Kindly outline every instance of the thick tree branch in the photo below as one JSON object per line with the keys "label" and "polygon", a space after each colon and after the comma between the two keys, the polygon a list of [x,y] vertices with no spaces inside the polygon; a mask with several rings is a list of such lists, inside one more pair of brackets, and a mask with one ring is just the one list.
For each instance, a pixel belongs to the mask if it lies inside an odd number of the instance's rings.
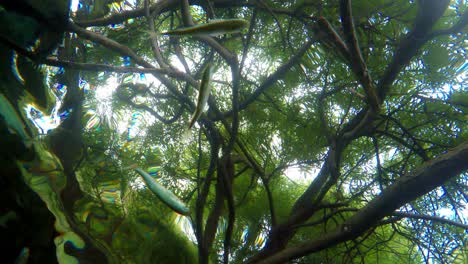
{"label": "thick tree branch", "polygon": [[[155,67],[151,64],[140,57],[128,47],[94,32],[86,30],[70,22],[67,30],[77,33],[81,37],[100,44],[105,46],[110,49],[121,54],[129,57],[135,61],[138,64],[146,68],[154,69]],[[154,76],[169,89],[169,91],[175,95],[180,101],[185,103],[190,109],[196,108],[189,98],[185,95],[179,92],[177,88],[170,80],[163,76],[159,74],[153,73]],[[180,72],[179,74],[185,74]]]}
{"label": "thick tree branch", "polygon": [[268,258],[262,260],[254,263],[282,263],[311,253],[320,251],[346,241],[357,238],[369,229],[376,225],[383,217],[393,214],[394,210],[442,185],[446,181],[459,175],[468,169],[468,140],[446,153],[441,155],[437,158],[425,163],[411,173],[399,179],[392,185],[385,189],[382,193],[351,217],[339,228],[315,240],[297,245],[283,250]]}
{"label": "thick tree branch", "polygon": [[203,254],[207,254],[205,258],[199,260],[202,262],[208,263],[209,252],[212,246],[215,236],[220,218],[223,211],[224,205],[224,197],[225,197],[224,193],[225,189],[224,190],[223,176],[219,173],[220,167],[218,165],[218,174],[216,188],[216,192],[214,204],[212,209],[207,219],[204,234],[204,238],[201,242],[203,245]]}
{"label": "thick tree branch", "polygon": [[392,61],[388,66],[378,84],[377,89],[379,98],[383,101],[396,78],[401,71],[418,52],[421,47],[429,40],[431,36],[430,32],[434,24],[442,15],[446,9],[449,3],[449,0],[427,0],[425,1],[417,1],[420,3],[418,13],[413,28],[402,40],[399,46],[395,52]]}
{"label": "thick tree branch", "polygon": [[251,262],[259,261],[267,257],[284,248],[288,242],[294,235],[296,231],[293,227],[305,221],[316,212],[321,209],[320,202],[328,190],[337,179],[339,173],[338,166],[342,150],[336,148],[336,146],[329,149],[327,156],[318,174],[306,190],[296,201],[287,220],[277,226],[274,226],[270,233],[268,242],[262,251],[251,259]]}
{"label": "thick tree branch", "polygon": [[232,236],[234,228],[235,216],[234,197],[232,187],[233,182],[234,178],[234,165],[231,159],[230,153],[221,160],[221,175],[218,175],[218,177],[222,177],[222,179],[224,186],[224,194],[227,202],[228,210],[228,222],[225,233],[226,233],[224,241],[224,253],[223,260],[225,264],[229,264],[229,256],[231,248],[231,244]]}
{"label": "thick tree branch", "polygon": [[98,43],[118,53],[123,54],[129,57],[138,64],[144,67],[149,68],[155,68],[154,66],[139,56],[132,50],[126,46],[119,43],[111,39],[105,37],[97,33],[82,28],[71,22],[70,22],[68,26],[68,30],[77,34],[81,37],[88,40]]}
{"label": "thick tree branch", "polygon": [[359,210],[355,208],[340,208],[328,214],[326,214],[321,218],[311,222],[308,222],[306,223],[293,226],[293,228],[297,229],[298,228],[309,227],[324,223],[325,222],[326,222],[331,218],[332,218],[336,215],[343,212],[355,212]]}
{"label": "thick tree branch", "polygon": [[[76,21],[77,24],[83,27],[98,26],[107,26],[113,24],[119,24],[124,22],[129,19],[133,19],[144,16],[145,12],[144,8],[140,8],[134,10],[126,11],[114,14],[104,17],[96,19],[84,21]],[[159,14],[173,10],[179,8],[180,2],[182,0],[160,0],[150,6],[150,13],[155,14]],[[248,5],[248,1],[217,0],[211,0],[212,4],[216,7],[222,8],[226,8],[244,5]],[[188,2],[191,4],[200,6],[206,3],[206,0],[193,0]]]}
{"label": "thick tree branch", "polygon": [[341,20],[346,41],[350,57],[351,67],[363,87],[366,94],[367,100],[370,105],[372,110],[376,112],[378,111],[380,104],[379,98],[377,96],[374,85],[373,81],[368,71],[367,66],[362,56],[359,46],[356,34],[352,16],[351,5],[351,0],[341,0],[340,4],[340,8]]}
{"label": "thick tree branch", "polygon": [[[289,226],[303,222],[314,213],[313,206],[327,190],[333,180],[330,176],[333,171],[337,176],[338,170],[329,170],[337,166],[342,152],[351,141],[370,132],[373,128],[372,124],[376,117],[376,113],[367,107],[348,123],[338,135],[336,145],[337,149],[331,148],[326,161],[319,174],[316,178],[294,205],[293,213],[286,222],[282,224],[275,230],[271,233],[269,242],[261,254],[256,255],[254,260],[259,260],[285,246],[293,233]],[[411,42],[401,45],[399,51],[405,54],[398,56],[398,50],[394,58],[393,65],[401,65],[397,67],[390,65],[387,69],[392,69],[391,73],[386,73],[379,84],[379,92],[385,90],[384,85],[391,85],[398,74],[392,71],[400,71],[403,65],[397,63],[404,63],[405,66],[422,45],[426,41],[422,41],[418,47],[409,52],[402,49]],[[446,4],[435,3],[439,8],[443,10],[429,16],[425,16],[420,13],[416,19],[415,30],[410,34],[411,38],[422,35],[427,35],[433,24],[440,16],[446,8]],[[336,44],[342,55],[350,53],[339,37],[330,26],[326,26],[328,21],[324,19],[319,19],[318,21],[326,31],[329,41]],[[421,24],[420,20],[431,22],[431,25]],[[383,100],[385,97],[385,93],[379,93],[379,97]],[[422,11],[428,11],[427,2]],[[280,235],[285,232],[288,235]]]}
{"label": "thick tree branch", "polygon": [[198,82],[193,78],[189,75],[174,69],[149,68],[127,67],[122,67],[109,65],[105,64],[85,63],[78,63],[70,61],[64,61],[52,59],[39,59],[31,58],[36,62],[40,64],[45,64],[51,66],[61,67],[79,70],[88,71],[106,71],[111,72],[126,73],[130,72],[135,73],[139,73],[162,74],[171,77],[184,80],[194,87],[198,86]]}
{"label": "thick tree branch", "polygon": [[190,5],[188,0],[181,0],[180,3],[181,1],[182,18],[183,22],[186,27],[193,26],[194,24],[193,19],[190,13]]}
{"label": "thick tree branch", "polygon": [[152,67],[150,68],[126,67],[122,67],[104,64],[90,63],[81,63],[70,61],[60,60],[48,58],[44,58],[17,45],[4,37],[0,36],[0,42],[4,43],[17,52],[22,55],[29,58],[33,61],[38,64],[43,64],[51,66],[67,68],[76,70],[91,71],[105,71],[123,73],[133,72],[134,73],[150,73],[154,75],[165,75],[186,81],[191,85],[195,87],[199,85],[197,81],[189,75],[175,69],[164,69]]}
{"label": "thick tree branch", "polygon": [[239,64],[236,58],[230,65],[231,69],[232,83],[232,97],[231,101],[232,107],[232,121],[231,125],[229,142],[228,143],[224,150],[225,155],[229,154],[233,148],[236,141],[237,136],[239,127],[239,97],[240,77]]}
{"label": "thick tree branch", "polygon": [[342,56],[346,62],[351,62],[350,52],[348,48],[336,31],[334,30],[332,25],[324,17],[320,16],[317,21],[317,25],[313,27],[313,28],[321,42],[327,46],[331,49],[338,49],[338,54]]}
{"label": "thick tree branch", "polygon": [[468,23],[468,12],[465,12],[457,23],[453,26],[451,28],[439,30],[432,32],[428,38],[431,39],[434,37],[442,35],[455,34],[460,33]]}
{"label": "thick tree branch", "polygon": [[[203,185],[196,201],[195,217],[196,227],[195,229],[198,243],[198,251],[200,263],[208,263],[209,252],[215,232],[211,229],[216,228],[219,217],[222,208],[220,204],[224,199],[220,196],[221,202],[216,202],[206,222],[205,230],[203,229],[204,209],[211,184],[212,178],[216,169],[218,161],[219,143],[220,138],[216,130],[210,128],[207,133],[207,137],[210,143],[211,149],[210,162]],[[216,195],[216,200],[218,200],[218,195]]]}
{"label": "thick tree branch", "polygon": [[[144,7],[139,9],[131,10],[118,13],[108,16],[96,19],[85,21],[76,21],[76,25],[77,24],[82,27],[99,26],[107,26],[113,24],[119,24],[124,22],[129,19],[145,16],[145,11]],[[159,14],[170,10],[176,8],[179,2],[178,0],[160,0],[153,4],[149,7],[150,13],[154,13]]]}

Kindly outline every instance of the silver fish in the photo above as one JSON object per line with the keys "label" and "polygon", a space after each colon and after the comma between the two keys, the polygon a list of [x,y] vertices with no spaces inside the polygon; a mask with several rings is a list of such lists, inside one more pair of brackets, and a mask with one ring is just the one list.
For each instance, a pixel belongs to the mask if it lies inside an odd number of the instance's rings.
{"label": "silver fish", "polygon": [[188,128],[191,129],[195,123],[196,121],[201,115],[208,100],[211,88],[210,83],[211,83],[212,71],[212,67],[211,63],[208,63],[203,72],[202,79],[200,85],[200,86],[197,105],[194,113],[193,114]]}
{"label": "silver fish", "polygon": [[143,179],[149,189],[165,204],[173,210],[178,213],[184,215],[189,215],[190,211],[182,201],[176,196],[171,192],[165,188],[150,176],[150,175],[140,168],[136,168],[135,170]]}

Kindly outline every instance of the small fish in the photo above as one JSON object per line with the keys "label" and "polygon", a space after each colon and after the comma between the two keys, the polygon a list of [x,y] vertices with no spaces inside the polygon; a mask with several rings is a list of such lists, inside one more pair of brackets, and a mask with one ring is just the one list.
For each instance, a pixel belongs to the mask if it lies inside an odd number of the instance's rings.
{"label": "small fish", "polygon": [[211,63],[208,63],[203,72],[202,79],[200,85],[197,104],[195,111],[192,116],[188,129],[192,128],[196,121],[201,115],[208,100],[210,92],[211,87],[210,87],[212,72],[212,67]]}
{"label": "small fish", "polygon": [[165,204],[173,210],[178,213],[184,215],[189,215],[190,211],[182,201],[176,196],[171,192],[165,188],[151,177],[150,175],[140,168],[136,168],[135,170],[143,179],[149,189]]}
{"label": "small fish", "polygon": [[161,33],[162,35],[177,36],[194,36],[207,35],[214,36],[226,34],[239,32],[248,25],[248,21],[241,19],[214,19],[216,20],[211,20],[207,23],[197,25],[189,27],[186,27],[165,32]]}

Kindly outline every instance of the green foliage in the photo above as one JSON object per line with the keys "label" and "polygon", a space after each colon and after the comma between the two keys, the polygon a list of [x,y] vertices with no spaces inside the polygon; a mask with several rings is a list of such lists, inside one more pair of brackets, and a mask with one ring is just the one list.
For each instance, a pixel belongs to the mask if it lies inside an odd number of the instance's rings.
{"label": "green foliage", "polygon": [[[326,43],[317,24],[320,16],[328,21],[349,51],[354,53],[345,37],[337,2],[255,0],[255,5],[239,3],[210,3],[189,8],[193,21],[199,24],[211,19],[241,18],[247,20],[253,28],[239,33],[213,37],[203,36],[170,37],[157,34],[184,26],[180,5],[153,3],[152,14],[157,35],[151,36],[142,0],[130,7],[126,1],[103,1],[84,1],[72,21],[111,41],[105,42],[78,33],[66,37],[64,49],[73,56],[59,59],[80,63],[80,72],[65,66],[66,76],[86,81],[92,89],[86,93],[83,104],[69,109],[80,113],[75,132],[83,136],[78,162],[65,171],[45,172],[40,169],[56,164],[48,149],[41,150],[42,162],[31,161],[21,168],[50,195],[44,199],[55,206],[52,210],[74,236],[70,241],[103,251],[110,263],[169,263],[222,262],[226,247],[230,245],[229,261],[242,264],[265,249],[281,250],[282,246],[302,248],[343,230],[343,224],[401,178],[467,139],[466,112],[468,98],[466,91],[466,41],[460,32],[443,33],[461,19],[465,7],[455,1],[434,26],[434,36],[411,36],[423,1],[384,0],[374,1],[357,0],[352,2],[355,32],[366,71],[361,77],[349,57],[338,50],[336,42]],[[350,240],[328,246],[297,259],[297,263],[416,263],[434,261],[461,263],[466,259],[466,236],[461,229],[425,220],[387,215],[376,225]],[[20,56],[14,65],[0,63],[2,101],[25,96],[47,112],[51,111],[53,100],[44,78],[47,72],[38,70],[36,59]],[[466,215],[458,209],[466,206],[466,173],[459,177],[405,205],[398,211],[436,217],[442,210],[453,209],[457,221],[466,223]],[[37,20],[0,8],[1,36],[25,49],[32,47],[38,38],[48,49],[56,44],[57,33],[48,40]],[[191,208],[184,226],[180,217],[154,196],[134,171],[134,167],[153,170],[153,177]],[[203,67],[208,63],[214,64],[210,108],[188,132],[187,123],[194,110]],[[22,132],[24,118],[15,100],[10,108],[3,104],[0,122],[9,139],[18,134],[24,140],[34,133]],[[366,119],[362,118],[369,111],[369,96],[361,83],[369,75],[371,88],[380,96],[379,108]],[[66,201],[59,189],[65,186],[65,178],[78,194],[73,202]],[[407,50],[397,52],[407,36],[413,37]],[[58,74],[49,78],[49,83],[70,81]],[[410,52],[413,44],[419,48],[406,60],[400,53]],[[10,52],[0,52],[0,61],[11,61]],[[93,64],[105,64],[115,68],[97,71]],[[276,238],[272,235],[279,225],[287,230]],[[309,41],[304,54],[287,65]],[[112,15],[117,5],[126,16]],[[305,179],[292,173],[292,168],[305,173]],[[159,44],[155,53],[151,38],[156,36]],[[52,179],[32,178],[38,172]],[[139,71],[152,65],[153,74]],[[386,77],[392,79],[386,88],[381,84]],[[130,56],[137,56],[149,64],[139,63]],[[213,243],[206,238],[215,229]],[[240,109],[236,116],[232,112],[234,105]],[[10,47],[2,40],[1,47]]]}

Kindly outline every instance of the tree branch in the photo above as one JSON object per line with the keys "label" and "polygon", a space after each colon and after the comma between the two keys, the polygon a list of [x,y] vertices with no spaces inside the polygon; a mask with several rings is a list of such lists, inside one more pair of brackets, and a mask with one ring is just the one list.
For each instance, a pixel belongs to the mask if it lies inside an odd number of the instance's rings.
{"label": "tree branch", "polygon": [[[282,65],[272,74],[266,78],[266,79],[245,101],[240,103],[239,107],[239,111],[246,109],[249,105],[255,101],[259,96],[269,88],[277,81],[282,78],[291,67],[299,62],[301,58],[307,50],[314,42],[309,40],[300,48],[294,56],[289,59],[286,63]],[[223,114],[223,118],[233,115],[233,111],[232,110]],[[215,119],[218,120],[220,119]]]}
{"label": "tree branch", "polygon": [[193,26],[194,24],[193,19],[190,13],[190,5],[188,0],[182,0],[180,1],[181,3],[182,19],[185,26]]}
{"label": "tree branch", "polygon": [[391,214],[398,217],[401,217],[426,220],[438,222],[443,224],[447,224],[462,228],[463,229],[468,230],[468,224],[465,224],[457,222],[452,220],[446,219],[442,217],[429,215],[423,215],[398,211]]}
{"label": "tree branch", "polygon": [[425,163],[411,173],[399,179],[395,183],[384,190],[380,195],[375,198],[351,217],[339,228],[315,240],[299,244],[281,251],[272,256],[254,263],[280,263],[331,247],[343,242],[354,239],[361,235],[369,229],[376,225],[384,217],[393,214],[394,210],[442,185],[446,181],[457,176],[468,169],[468,140],[455,148],[441,155],[437,158]]}
{"label": "tree branch", "polygon": [[227,202],[228,208],[228,222],[227,227],[225,233],[226,233],[224,241],[224,263],[228,264],[229,260],[229,256],[231,247],[231,243],[234,226],[235,219],[235,215],[234,198],[232,189],[232,185],[234,178],[234,165],[231,159],[230,153],[221,159],[221,176],[219,173],[217,177],[221,177],[224,185],[224,194]]}
{"label": "tree branch", "polygon": [[320,16],[317,21],[317,26],[313,27],[314,30],[317,34],[319,39],[327,46],[331,49],[337,49],[339,54],[344,58],[346,62],[351,62],[350,53],[347,47],[341,38],[333,28],[333,26],[324,17]]}
{"label": "tree branch", "polygon": [[[217,195],[215,204],[206,222],[205,231],[203,231],[204,209],[211,184],[212,178],[216,169],[218,161],[219,143],[219,135],[215,129],[209,129],[207,132],[207,137],[210,143],[211,149],[210,162],[202,188],[197,198],[196,203],[195,215],[196,229],[195,228],[198,244],[199,263],[208,263],[209,252],[214,236],[213,226],[217,226],[218,218],[221,213],[222,199],[221,195]],[[217,201],[220,196],[221,202]],[[216,192],[220,191],[218,187]],[[211,135],[210,131],[213,132]],[[216,227],[214,227],[215,231]]]}
{"label": "tree branch", "polygon": [[[129,19],[145,16],[145,8],[140,8],[134,10],[126,11],[114,14],[104,17],[86,21],[76,21],[76,25],[77,24],[82,27],[101,26],[107,26],[113,24],[119,24],[124,22]],[[160,0],[153,4],[149,8],[150,13],[155,13],[159,14],[170,10],[176,8],[179,1],[177,0]]]}
{"label": "tree branch", "polygon": [[[77,33],[79,36],[94,42],[101,44],[114,51],[131,58],[138,64],[146,68],[154,69],[155,67],[151,64],[140,57],[128,47],[94,32],[84,29],[70,22],[68,26],[69,31]],[[196,108],[189,98],[185,95],[179,92],[175,85],[171,81],[165,77],[159,74],[153,73],[154,76],[169,89],[169,91],[175,95],[179,100],[187,105],[191,109]],[[180,72],[179,74],[185,74]]]}
{"label": "tree branch", "polygon": [[105,64],[85,63],[79,63],[70,61],[66,61],[51,59],[40,59],[32,57],[29,57],[34,61],[40,64],[45,64],[51,66],[68,68],[77,70],[90,71],[104,71],[122,73],[129,73],[127,72],[138,73],[163,74],[174,78],[181,79],[187,82],[191,85],[195,87],[199,84],[197,81],[189,75],[174,69],[149,68],[127,67],[122,67],[109,65]]}
{"label": "tree branch", "polygon": [[380,104],[379,98],[377,96],[374,85],[373,81],[368,71],[367,66],[362,56],[359,46],[356,34],[352,16],[351,5],[351,0],[341,0],[340,4],[340,8],[341,20],[350,58],[351,68],[363,87],[366,94],[367,100],[370,105],[372,110],[376,112],[378,111]]}
{"label": "tree branch", "polygon": [[462,16],[460,20],[453,26],[451,28],[439,30],[435,31],[430,34],[428,38],[431,39],[437,36],[451,34],[456,34],[461,32],[468,23],[468,12],[465,12]]}
{"label": "tree branch", "polygon": [[418,1],[420,4],[413,28],[401,42],[394,54],[392,62],[388,66],[379,82],[377,86],[378,97],[383,101],[391,87],[397,76],[401,71],[417,53],[422,46],[432,37],[430,31],[435,23],[442,15],[446,9],[450,1],[448,0],[428,0],[424,1]]}
{"label": "tree branch", "polygon": [[154,20],[150,12],[149,4],[149,0],[144,0],[144,5],[145,15],[148,22],[152,47],[153,52],[154,56],[160,67],[165,68],[169,67],[169,66],[164,60],[161,54],[159,46],[157,34],[154,25]]}
{"label": "tree branch", "polygon": [[[145,14],[144,8],[140,8],[134,10],[126,11],[108,16],[92,20],[84,21],[77,21],[76,23],[82,27],[101,26],[107,26],[113,24],[119,24],[124,22],[129,19],[141,17]],[[170,11],[175,9],[179,7],[180,0],[160,0],[150,6],[150,13],[158,14]],[[219,0],[212,0],[210,1],[215,7],[222,8],[228,8],[240,6],[252,6],[249,1],[245,1]],[[201,6],[206,4],[206,0],[191,0],[189,4]],[[291,14],[292,12],[285,10],[280,10],[272,9],[277,13],[282,13]]]}
{"label": "tree branch", "polygon": [[203,262],[208,263],[209,252],[212,246],[214,240],[218,225],[219,219],[223,211],[224,203],[224,190],[225,192],[222,176],[219,172],[221,166],[218,166],[218,170],[215,199],[213,207],[206,221],[204,236],[204,240],[200,241],[203,245],[203,253],[201,254],[206,254],[206,258],[200,259],[200,262],[203,263]]}

